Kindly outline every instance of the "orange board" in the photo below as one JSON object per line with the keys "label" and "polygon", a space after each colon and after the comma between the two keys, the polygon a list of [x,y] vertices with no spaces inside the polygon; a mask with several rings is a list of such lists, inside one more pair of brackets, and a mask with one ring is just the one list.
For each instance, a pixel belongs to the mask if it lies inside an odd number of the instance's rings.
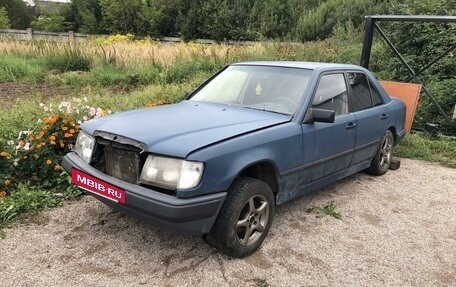
{"label": "orange board", "polygon": [[412,127],[414,117],[418,102],[419,96],[421,92],[422,84],[408,83],[395,82],[387,81],[380,81],[380,83],[385,90],[389,96],[398,98],[402,100],[406,105],[406,120],[405,127],[407,132],[410,132]]}

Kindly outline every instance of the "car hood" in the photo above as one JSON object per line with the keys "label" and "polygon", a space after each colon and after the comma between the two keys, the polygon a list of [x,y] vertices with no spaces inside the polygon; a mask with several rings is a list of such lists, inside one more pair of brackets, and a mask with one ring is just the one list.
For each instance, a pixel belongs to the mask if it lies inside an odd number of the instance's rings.
{"label": "car hood", "polygon": [[144,150],[153,153],[185,158],[193,151],[220,141],[253,131],[290,121],[292,116],[256,110],[235,106],[193,101],[185,101],[176,104],[124,112],[88,121],[81,126],[83,130],[93,135],[95,131],[119,135],[142,143]]}

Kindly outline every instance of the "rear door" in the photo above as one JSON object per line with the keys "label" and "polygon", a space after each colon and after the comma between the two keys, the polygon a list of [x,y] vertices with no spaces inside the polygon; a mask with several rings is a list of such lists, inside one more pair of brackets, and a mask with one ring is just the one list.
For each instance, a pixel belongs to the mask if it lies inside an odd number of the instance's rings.
{"label": "rear door", "polygon": [[351,110],[356,117],[357,125],[357,133],[354,156],[353,157],[353,165],[371,160],[377,149],[380,141],[385,133],[387,128],[388,111],[379,93],[369,79],[362,71],[357,72],[348,72],[347,75],[349,86]]}
{"label": "rear door", "polygon": [[301,188],[314,181],[318,180],[345,169],[351,165],[357,130],[356,118],[353,113],[349,113],[348,91],[343,71],[339,73],[323,74],[320,78],[313,97],[312,107],[322,109],[333,110],[335,113],[335,123],[306,123],[302,124],[303,138],[303,164],[301,180]]}

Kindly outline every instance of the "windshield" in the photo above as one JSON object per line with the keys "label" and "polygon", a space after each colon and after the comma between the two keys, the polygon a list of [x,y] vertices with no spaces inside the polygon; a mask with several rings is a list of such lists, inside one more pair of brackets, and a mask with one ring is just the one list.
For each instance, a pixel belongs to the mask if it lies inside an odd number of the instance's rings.
{"label": "windshield", "polygon": [[192,96],[190,101],[202,101],[238,105],[243,107],[293,115],[295,113],[303,97],[311,75],[313,70],[282,67],[260,66],[251,66],[235,65],[229,67],[214,78]]}

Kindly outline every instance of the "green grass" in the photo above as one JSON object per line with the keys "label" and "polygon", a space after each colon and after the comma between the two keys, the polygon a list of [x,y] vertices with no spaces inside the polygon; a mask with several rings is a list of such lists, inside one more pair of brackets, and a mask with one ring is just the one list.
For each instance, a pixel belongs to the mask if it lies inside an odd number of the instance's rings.
{"label": "green grass", "polygon": [[7,110],[0,109],[0,120],[1,124],[0,135],[0,139],[5,141],[14,137],[18,136],[19,131],[24,130],[33,130],[38,124],[37,120],[43,116],[44,116],[43,109],[39,105],[40,99],[35,96],[31,96],[20,101],[19,100],[17,104]]}
{"label": "green grass", "polygon": [[45,208],[54,207],[60,204],[61,200],[54,194],[48,191],[32,188],[24,184],[20,184],[15,191],[5,198],[5,199],[0,205],[0,222],[4,223],[14,218],[26,213],[36,213],[40,211]]}
{"label": "green grass", "polygon": [[48,70],[56,70],[60,72],[73,71],[89,71],[91,67],[91,59],[83,54],[80,50],[76,49],[72,49],[68,48],[58,53],[48,55],[44,57],[45,65]]}
{"label": "green grass", "polygon": [[321,207],[311,207],[306,210],[307,214],[308,213],[316,214],[316,217],[321,218],[319,217],[329,216],[333,217],[337,219],[341,219],[342,217],[342,215],[336,210],[336,206],[334,202],[331,202],[326,205],[327,206]]}
{"label": "green grass", "polygon": [[2,229],[10,224],[15,220],[24,216],[36,214],[47,208],[50,208],[58,206],[62,203],[62,197],[54,193],[36,188],[30,187],[25,184],[20,184],[15,191],[5,198],[0,204],[0,237],[5,237]]}
{"label": "green grass", "polygon": [[395,154],[400,157],[419,159],[433,162],[437,162],[449,167],[456,168],[456,139],[442,137],[434,138],[422,134],[416,133],[414,134],[408,134],[400,144],[395,148]]}
{"label": "green grass", "polygon": [[45,71],[45,65],[43,59],[35,58],[26,58],[17,56],[9,55],[0,55],[0,83],[15,82],[15,83],[20,82],[35,83],[40,82],[44,79]]}
{"label": "green grass", "polygon": [[166,48],[157,48],[158,54],[152,57],[148,54],[151,50],[142,50],[141,44],[119,47],[118,51],[96,46],[71,46],[61,45],[56,47],[45,44],[43,49],[39,45],[33,48],[16,43],[11,43],[11,52],[0,53],[0,82],[47,83],[52,85],[89,86],[106,87],[119,86],[129,90],[140,85],[144,86],[149,85],[184,83],[192,79],[199,74],[210,75],[228,64],[235,62],[262,60],[338,61],[351,62],[357,61],[358,55],[351,54],[355,46],[346,44],[342,47],[337,47],[330,42],[323,41],[304,44],[270,43],[264,43],[260,47],[248,49],[237,47],[207,46],[203,48],[194,45],[178,46],[177,52],[170,48],[168,53]]}

